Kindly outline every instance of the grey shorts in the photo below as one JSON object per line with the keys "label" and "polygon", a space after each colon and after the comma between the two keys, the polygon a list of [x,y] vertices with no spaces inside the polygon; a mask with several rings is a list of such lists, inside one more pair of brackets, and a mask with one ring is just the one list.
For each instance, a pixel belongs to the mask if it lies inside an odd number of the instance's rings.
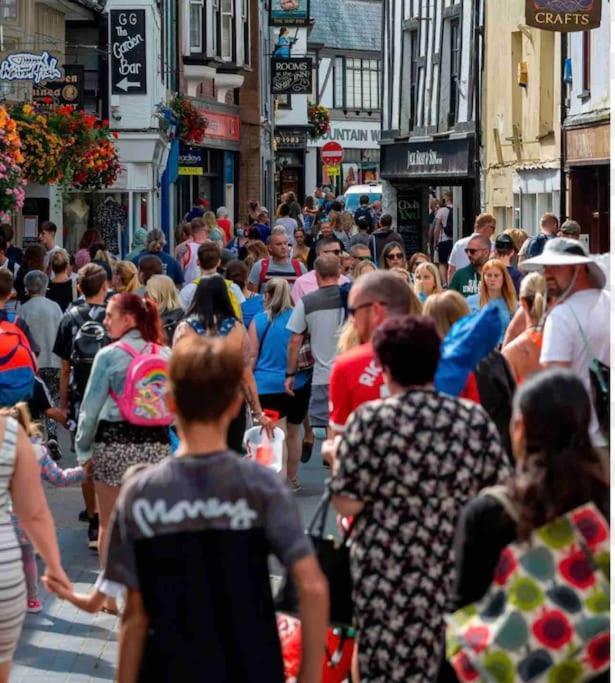
{"label": "grey shorts", "polygon": [[308,411],[309,422],[312,427],[327,427],[329,420],[329,404],[328,385],[312,385]]}

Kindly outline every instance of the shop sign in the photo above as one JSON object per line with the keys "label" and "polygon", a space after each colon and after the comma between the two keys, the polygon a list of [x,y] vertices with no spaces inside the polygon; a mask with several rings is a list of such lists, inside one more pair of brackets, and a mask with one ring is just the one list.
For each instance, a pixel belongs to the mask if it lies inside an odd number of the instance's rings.
{"label": "shop sign", "polygon": [[359,124],[344,125],[339,122],[332,121],[330,130],[318,140],[311,140],[311,144],[321,146],[329,141],[338,141],[345,144],[347,148],[377,148],[380,138],[380,129],[379,124],[374,124],[369,128],[370,124],[366,122]]}
{"label": "shop sign", "polygon": [[182,176],[191,175],[203,175],[203,150],[200,148],[182,146],[179,153],[178,170],[178,175]]}
{"label": "shop sign", "polygon": [[34,85],[32,91],[32,97],[33,101],[43,104],[58,105],[73,105],[79,108],[83,107],[84,67],[79,65],[68,65],[64,67],[64,77],[59,80],[48,80],[38,85]]}
{"label": "shop sign", "polygon": [[5,80],[9,81],[18,80],[23,80],[32,81],[36,84],[49,80],[58,79],[62,78],[62,72],[58,67],[58,59],[44,50],[41,54],[37,54],[25,52],[9,54],[0,62],[0,80]]}
{"label": "shop sign", "polygon": [[526,24],[540,29],[559,32],[584,31],[600,27],[601,22],[601,0],[526,0]]}
{"label": "shop sign", "polygon": [[271,60],[271,94],[277,95],[290,94],[311,94],[312,88],[313,60],[310,58],[279,58],[273,57]]}
{"label": "shop sign", "polygon": [[578,128],[566,130],[566,163],[568,166],[573,165],[589,165],[599,163],[608,163],[610,159],[610,127],[608,123],[596,126]]}
{"label": "shop sign", "polygon": [[240,118],[238,115],[222,113],[204,109],[200,109],[202,115],[207,119],[208,123],[205,133],[206,138],[239,142],[240,140]]}
{"label": "shop sign", "polygon": [[450,140],[435,140],[430,142],[386,144],[381,146],[381,177],[402,177],[456,176],[464,176],[471,175],[472,145],[471,138]]}
{"label": "shop sign", "polygon": [[270,26],[309,26],[310,21],[309,0],[271,0],[270,7]]}
{"label": "shop sign", "polygon": [[277,149],[305,149],[307,145],[307,132],[305,128],[276,128],[275,131],[274,137]]}
{"label": "shop sign", "polygon": [[109,14],[109,25],[111,61],[111,94],[147,94],[146,55],[146,39],[145,35],[146,21],[144,8],[133,10],[111,10]]}

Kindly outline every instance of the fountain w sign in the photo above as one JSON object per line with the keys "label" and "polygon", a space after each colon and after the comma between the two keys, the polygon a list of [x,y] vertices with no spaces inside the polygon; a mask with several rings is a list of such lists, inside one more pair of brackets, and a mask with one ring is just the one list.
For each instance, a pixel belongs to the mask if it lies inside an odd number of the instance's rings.
{"label": "fountain w sign", "polygon": [[130,94],[147,94],[146,59],[146,40],[145,31],[146,21],[144,8],[134,10],[111,10],[109,14],[109,39],[111,55],[111,93],[123,95]]}
{"label": "fountain w sign", "polygon": [[601,22],[601,0],[526,0],[526,25],[545,30],[560,32],[586,31],[599,27]]}

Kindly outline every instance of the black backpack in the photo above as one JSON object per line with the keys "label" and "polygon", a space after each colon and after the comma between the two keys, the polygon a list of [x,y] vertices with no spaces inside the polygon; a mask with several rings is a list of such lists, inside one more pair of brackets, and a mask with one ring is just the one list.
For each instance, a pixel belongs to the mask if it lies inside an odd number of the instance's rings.
{"label": "black backpack", "polygon": [[443,226],[444,233],[447,237],[452,238],[453,236],[453,205],[448,207],[448,212],[446,222]]}
{"label": "black backpack", "polygon": [[173,337],[177,326],[184,316],[184,312],[182,308],[165,312],[161,317],[162,324],[168,344],[168,346],[172,346]]}
{"label": "black backpack", "polygon": [[354,220],[357,225],[360,218],[363,218],[367,221],[369,228],[373,228],[373,218],[372,213],[369,207],[362,206],[356,209],[354,216]]}
{"label": "black backpack", "polygon": [[94,320],[77,308],[70,313],[75,323],[79,326],[73,341],[70,360],[73,369],[72,382],[72,389],[79,397],[83,398],[96,353],[103,347],[111,342],[101,321]]}

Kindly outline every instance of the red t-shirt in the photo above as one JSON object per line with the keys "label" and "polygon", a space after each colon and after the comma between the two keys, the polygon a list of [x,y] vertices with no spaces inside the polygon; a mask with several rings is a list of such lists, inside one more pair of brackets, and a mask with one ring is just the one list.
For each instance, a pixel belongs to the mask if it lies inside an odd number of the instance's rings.
{"label": "red t-shirt", "polygon": [[369,401],[381,398],[388,395],[384,382],[382,370],[377,364],[371,341],[355,348],[336,358],[331,371],[329,386],[329,402],[330,424],[331,428],[337,431],[343,430],[349,415],[359,406]]}
{"label": "red t-shirt", "polygon": [[218,218],[217,221],[218,226],[222,229],[225,235],[225,244],[231,240],[231,223],[230,219],[226,218]]}

